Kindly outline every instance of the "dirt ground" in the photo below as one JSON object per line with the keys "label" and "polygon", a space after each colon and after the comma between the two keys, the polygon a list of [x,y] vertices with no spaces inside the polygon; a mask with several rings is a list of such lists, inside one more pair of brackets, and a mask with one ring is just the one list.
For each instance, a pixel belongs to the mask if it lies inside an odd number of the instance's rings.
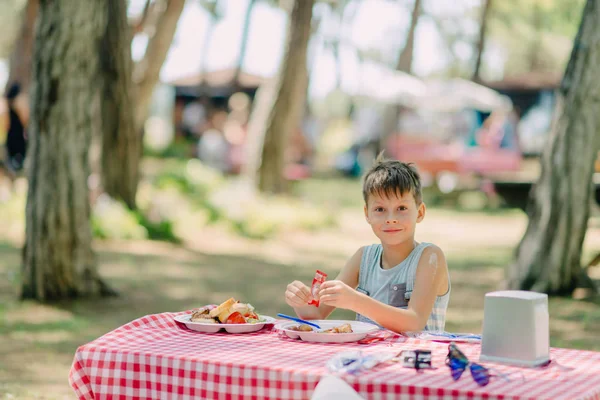
{"label": "dirt ground", "polygon": [[[220,302],[230,296],[250,302],[263,314],[292,313],[282,298],[286,284],[296,278],[310,283],[316,267],[334,276],[349,256],[360,246],[376,242],[374,236],[365,222],[361,210],[340,210],[339,227],[317,232],[289,232],[269,241],[257,241],[235,236],[217,225],[200,230],[182,246],[150,241],[126,242],[96,242],[100,274],[121,293],[121,297],[98,300],[87,300],[49,306],[15,300],[20,257],[19,241],[6,235],[0,250],[0,399],[23,398],[52,399],[75,398],[66,380],[76,348],[133,319],[148,314],[189,309],[209,303]],[[510,262],[513,250],[526,226],[526,217],[520,212],[504,212],[493,214],[430,210],[425,221],[418,228],[417,239],[436,243],[446,252],[451,273],[452,289],[446,328],[456,332],[481,332],[484,294],[497,288],[503,276],[503,269]],[[596,334],[600,329],[600,308],[596,302],[551,298],[550,305],[552,346],[600,349]],[[591,259],[593,249],[600,249],[600,226],[590,227],[585,244],[584,261]],[[339,318],[353,318],[351,313],[338,311],[333,315]],[[598,271],[593,269],[596,279],[600,278]]]}

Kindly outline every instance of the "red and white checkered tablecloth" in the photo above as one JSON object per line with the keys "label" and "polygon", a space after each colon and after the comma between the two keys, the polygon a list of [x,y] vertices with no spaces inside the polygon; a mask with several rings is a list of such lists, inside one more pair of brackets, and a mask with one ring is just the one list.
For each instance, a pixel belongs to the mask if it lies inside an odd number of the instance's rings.
{"label": "red and white checkered tablecloth", "polygon": [[[305,342],[282,337],[269,328],[251,334],[206,334],[192,331],[172,320],[178,313],[163,313],[139,318],[77,349],[68,380],[80,399],[188,399],[192,398],[213,399],[308,399],[321,378],[329,373],[325,366],[327,360],[338,352],[359,349],[366,353],[383,351],[396,352],[405,349],[432,349],[433,364],[437,369],[418,372],[395,363],[389,363],[356,375],[343,375],[344,379],[366,399],[600,399],[600,353],[595,352],[552,348],[551,353],[552,362],[548,367],[532,369],[493,365],[496,370],[506,373],[522,371],[525,381],[512,374],[510,382],[494,376],[488,386],[478,387],[467,370],[457,382],[452,380],[444,361],[447,354],[447,344],[416,340],[398,336],[370,344],[322,344]],[[477,361],[480,346],[471,344],[458,344],[471,360]]]}

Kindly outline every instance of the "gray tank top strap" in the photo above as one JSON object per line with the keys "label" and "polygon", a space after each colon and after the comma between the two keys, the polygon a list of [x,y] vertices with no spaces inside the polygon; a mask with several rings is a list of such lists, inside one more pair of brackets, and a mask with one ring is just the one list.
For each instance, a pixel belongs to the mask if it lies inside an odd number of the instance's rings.
{"label": "gray tank top strap", "polygon": [[382,249],[381,245],[377,244],[372,244],[364,247],[362,256],[361,261],[359,275],[359,288],[364,288],[369,281],[373,273],[373,268],[377,266],[377,260],[379,260]]}
{"label": "gray tank top strap", "polygon": [[413,291],[416,275],[416,271],[419,264],[420,259],[424,250],[431,245],[431,243],[425,242],[421,242],[413,251],[409,256],[408,264],[407,279],[407,291]]}

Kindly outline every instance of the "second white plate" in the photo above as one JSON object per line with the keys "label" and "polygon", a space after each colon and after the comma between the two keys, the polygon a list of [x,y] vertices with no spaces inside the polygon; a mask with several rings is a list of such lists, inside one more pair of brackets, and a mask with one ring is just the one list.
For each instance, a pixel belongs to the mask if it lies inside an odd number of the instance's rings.
{"label": "second white plate", "polygon": [[307,342],[330,343],[341,343],[354,342],[363,339],[367,334],[372,333],[380,329],[377,325],[353,320],[310,320],[314,323],[318,325],[325,330],[349,323],[352,327],[353,333],[330,333],[306,332],[290,330],[290,327],[299,325],[299,323],[291,321],[281,322],[275,325],[275,329],[282,331],[289,337],[293,339],[300,339]]}

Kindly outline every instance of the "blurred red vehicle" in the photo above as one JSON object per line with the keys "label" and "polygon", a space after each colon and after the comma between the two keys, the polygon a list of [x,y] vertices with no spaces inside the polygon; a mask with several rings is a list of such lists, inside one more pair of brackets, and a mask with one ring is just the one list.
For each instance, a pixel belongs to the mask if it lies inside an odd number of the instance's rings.
{"label": "blurred red vehicle", "polygon": [[[473,109],[447,113],[435,113],[412,110],[403,112],[400,118],[398,133],[390,136],[385,144],[385,150],[391,157],[407,162],[415,163],[422,174],[428,175],[436,180],[442,175],[452,174],[456,176],[456,185],[461,177],[471,176],[484,177],[489,174],[517,171],[521,168],[522,155],[518,143],[514,121],[510,113],[493,112],[489,115]],[[445,191],[453,190],[455,187],[445,187]]]}

